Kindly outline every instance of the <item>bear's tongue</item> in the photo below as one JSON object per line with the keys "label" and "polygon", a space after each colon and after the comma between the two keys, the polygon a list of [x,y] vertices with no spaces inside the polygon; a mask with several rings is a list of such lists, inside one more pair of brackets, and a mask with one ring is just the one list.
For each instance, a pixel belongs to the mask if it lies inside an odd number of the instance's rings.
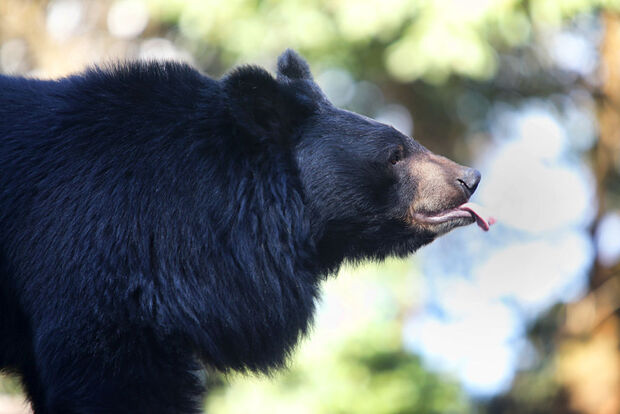
{"label": "bear's tongue", "polygon": [[[458,207],[457,209],[462,211],[466,211],[470,213],[475,219],[478,226],[485,231],[488,231],[490,226],[494,224],[496,220],[492,217],[488,215],[483,207],[475,203],[467,202]],[[483,218],[487,216],[487,219]]]}

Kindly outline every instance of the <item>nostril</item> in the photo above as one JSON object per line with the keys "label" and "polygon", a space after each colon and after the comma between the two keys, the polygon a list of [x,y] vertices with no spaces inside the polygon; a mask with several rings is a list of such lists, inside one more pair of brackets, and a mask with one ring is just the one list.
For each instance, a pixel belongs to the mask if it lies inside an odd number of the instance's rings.
{"label": "nostril", "polygon": [[463,176],[457,180],[461,185],[470,197],[475,191],[479,183],[481,178],[481,173],[477,170],[472,168],[468,168]]}

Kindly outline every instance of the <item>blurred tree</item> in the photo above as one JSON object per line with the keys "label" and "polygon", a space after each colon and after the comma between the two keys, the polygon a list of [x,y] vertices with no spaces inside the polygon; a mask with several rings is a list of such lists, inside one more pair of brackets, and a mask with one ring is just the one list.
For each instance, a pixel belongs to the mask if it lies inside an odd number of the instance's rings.
{"label": "blurred tree", "polygon": [[[557,413],[612,414],[620,412],[620,262],[617,258],[612,262],[603,262],[598,258],[590,272],[590,290],[588,294],[574,303],[558,306],[539,318],[530,330],[530,338],[542,357],[539,363],[518,375],[510,392],[493,400],[489,407],[489,413]],[[602,15],[604,30],[600,47],[601,55],[600,63],[601,83],[592,87],[590,92],[597,98],[600,133],[599,138],[590,155],[596,180],[598,208],[597,216],[592,225],[593,238],[602,225],[601,219],[611,212],[618,212],[620,191],[620,62],[618,52],[620,45],[620,16],[615,12],[608,11]]]}
{"label": "blurred tree", "polygon": [[[289,46],[297,49],[308,57],[317,75],[333,67],[345,70],[354,80],[366,79],[365,92],[349,103],[357,109],[375,117],[378,105],[368,105],[382,92],[385,102],[401,103],[412,114],[415,136],[428,147],[464,162],[480,150],[493,103],[514,104],[528,97],[556,98],[578,89],[595,97],[599,105],[600,137],[589,156],[597,182],[599,213],[591,234],[596,237],[600,221],[607,213],[620,210],[620,78],[619,69],[620,26],[616,12],[620,7],[618,0],[380,0],[291,0],[287,1],[231,0],[224,2],[213,0],[60,0],[46,1],[0,0],[0,68],[4,72],[59,75],[102,59],[150,57],[149,50],[166,51],[170,57],[191,59],[210,74],[221,74],[235,63],[255,62],[273,68],[276,55]],[[587,413],[619,412],[618,377],[599,373],[617,371],[620,262],[596,263],[591,273],[591,290],[580,302],[555,307],[532,324],[529,335],[541,359],[531,370],[521,372],[508,393],[480,406],[491,413],[570,413],[577,409]],[[243,401],[242,396],[253,396],[246,383],[234,381],[235,403],[273,412],[263,401],[269,394],[283,400],[296,398],[316,412],[337,413],[454,413],[472,410],[454,382],[429,373],[415,356],[405,352],[399,336],[403,320],[389,318],[370,335],[354,337],[333,352],[334,360],[295,366],[276,383],[251,383],[262,398]],[[555,62],[548,45],[562,28],[580,29],[576,16],[589,16],[596,27],[602,14],[603,41],[601,51],[603,70],[595,78],[569,69]],[[227,391],[216,387],[209,404],[224,404],[229,411],[238,406],[225,399]],[[148,6],[147,25],[136,25],[136,13],[124,19],[126,10]],[[594,402],[592,387],[602,395]],[[408,312],[408,306],[401,304],[398,312]],[[401,278],[397,291],[409,282]],[[302,388],[309,394],[295,393]]]}

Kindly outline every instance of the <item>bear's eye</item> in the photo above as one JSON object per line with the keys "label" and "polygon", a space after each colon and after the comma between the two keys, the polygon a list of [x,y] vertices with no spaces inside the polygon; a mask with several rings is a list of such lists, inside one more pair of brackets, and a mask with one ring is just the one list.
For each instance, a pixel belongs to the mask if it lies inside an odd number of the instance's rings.
{"label": "bear's eye", "polygon": [[389,162],[393,165],[397,164],[400,161],[404,158],[404,150],[402,146],[398,146],[391,154],[389,158]]}

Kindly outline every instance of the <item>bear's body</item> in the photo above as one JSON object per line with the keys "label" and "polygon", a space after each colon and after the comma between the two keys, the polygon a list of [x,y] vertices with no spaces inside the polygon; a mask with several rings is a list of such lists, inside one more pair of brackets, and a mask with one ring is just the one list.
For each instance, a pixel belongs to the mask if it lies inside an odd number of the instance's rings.
{"label": "bear's body", "polygon": [[[280,59],[277,80],[259,67],[243,67],[221,80],[213,80],[184,65],[173,63],[138,63],[90,71],[53,82],[0,76],[0,368],[21,374],[36,413],[198,413],[202,385],[196,372],[202,363],[224,370],[268,371],[280,367],[311,321],[320,281],[345,259],[382,258],[390,254],[405,255],[454,227],[475,221],[473,215],[456,208],[466,202],[479,179],[478,174],[434,155],[390,127],[331,106],[312,80],[306,63],[289,50]],[[446,209],[454,216],[438,223],[420,217],[436,217]],[[426,178],[423,171],[440,171],[442,177]]]}

